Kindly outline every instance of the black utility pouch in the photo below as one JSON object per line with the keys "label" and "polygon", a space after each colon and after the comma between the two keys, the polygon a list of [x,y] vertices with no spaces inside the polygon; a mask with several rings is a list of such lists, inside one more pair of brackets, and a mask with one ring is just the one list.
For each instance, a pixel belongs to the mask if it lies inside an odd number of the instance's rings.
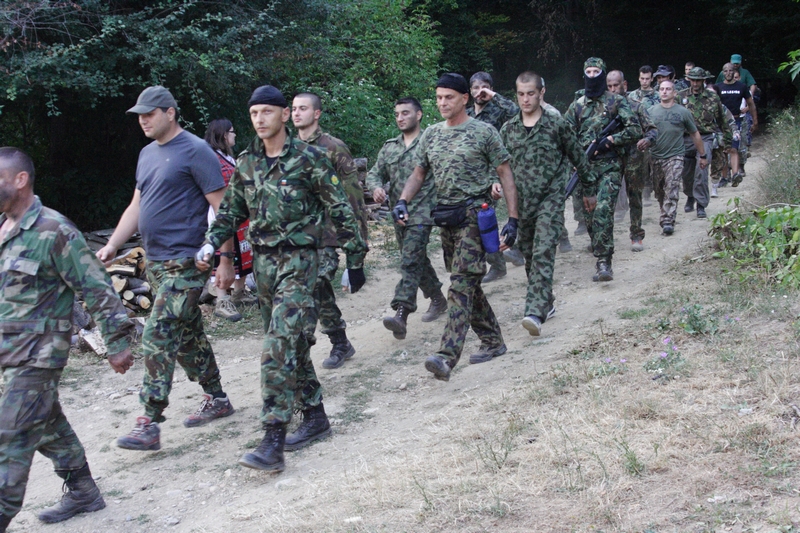
{"label": "black utility pouch", "polygon": [[458,227],[462,225],[466,219],[467,215],[467,205],[462,203],[453,205],[437,204],[432,211],[431,214],[435,224],[441,227]]}

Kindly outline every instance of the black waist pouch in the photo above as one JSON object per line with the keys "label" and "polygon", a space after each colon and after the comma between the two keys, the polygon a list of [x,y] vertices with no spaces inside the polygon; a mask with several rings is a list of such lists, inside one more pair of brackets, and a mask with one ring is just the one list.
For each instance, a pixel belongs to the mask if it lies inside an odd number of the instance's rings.
{"label": "black waist pouch", "polygon": [[462,225],[466,219],[467,215],[467,204],[462,203],[453,205],[437,204],[431,212],[432,217],[436,225],[442,227],[458,227]]}

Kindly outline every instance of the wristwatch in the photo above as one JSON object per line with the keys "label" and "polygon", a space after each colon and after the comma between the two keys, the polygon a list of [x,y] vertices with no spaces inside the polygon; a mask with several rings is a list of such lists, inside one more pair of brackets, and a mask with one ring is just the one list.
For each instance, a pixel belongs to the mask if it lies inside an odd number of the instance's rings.
{"label": "wristwatch", "polygon": [[234,258],[235,256],[235,252],[231,252],[220,252],[220,256],[228,258]]}

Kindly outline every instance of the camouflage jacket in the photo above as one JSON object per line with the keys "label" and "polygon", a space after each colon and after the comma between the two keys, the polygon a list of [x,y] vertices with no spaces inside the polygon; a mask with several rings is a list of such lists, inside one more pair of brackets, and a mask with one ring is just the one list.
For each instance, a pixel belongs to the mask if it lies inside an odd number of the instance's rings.
{"label": "camouflage jacket", "polygon": [[[0,344],[0,367],[29,366],[43,368],[62,368],[66,366],[71,342],[73,302],[76,294],[80,294],[99,327],[110,354],[116,354],[128,347],[130,335],[135,331],[104,267],[87,245],[82,235],[68,219],[59,213],[43,206],[38,196],[18,224],[0,245],[0,259],[2,266],[0,273],[0,326],[2,333]],[[6,221],[6,214],[0,214],[0,225]]]}
{"label": "camouflage jacket", "polygon": [[475,114],[475,110],[474,105],[467,108],[468,115],[479,120],[495,127],[498,132],[505,122],[519,113],[519,107],[512,101],[504,97],[497,92],[494,97],[484,106],[480,113]]}
{"label": "camouflage jacket", "polygon": [[519,212],[521,218],[530,218],[536,215],[539,204],[544,197],[553,194],[560,194],[562,198],[559,204],[563,204],[566,185],[573,165],[577,168],[585,196],[594,196],[596,177],[591,169],[584,151],[578,144],[573,130],[564,119],[544,112],[536,125],[528,133],[519,114],[507,122],[501,130],[500,136],[511,157],[510,161],[519,198]]}
{"label": "camouflage jacket", "polygon": [[612,135],[617,155],[621,157],[625,152],[625,146],[642,138],[642,131],[637,118],[626,98],[607,91],[599,98],[587,98],[584,94],[571,103],[564,117],[576,133],[579,144],[585,150],[598,136],[616,114],[620,117],[622,124]]}
{"label": "camouflage jacket", "polygon": [[[327,156],[331,162],[346,194],[359,223],[362,238],[366,243],[368,239],[367,212],[365,206],[363,190],[359,181],[357,169],[349,149],[345,143],[339,139],[323,132],[318,128],[305,142],[306,144],[323,148],[327,151]],[[336,230],[326,213],[325,228],[323,235],[323,246],[332,247],[343,245],[337,240]]]}
{"label": "camouflage jacket", "polygon": [[634,101],[644,104],[645,108],[646,109],[656,104],[660,103],[660,98],[658,92],[652,89],[645,91],[640,88],[628,93],[627,96],[630,104]]}
{"label": "camouflage jacket", "polygon": [[206,240],[217,248],[234,234],[239,225],[246,219],[250,219],[247,239],[254,248],[283,246],[322,247],[324,217],[327,212],[337,231],[337,237],[347,255],[348,269],[361,267],[367,249],[355,215],[341,184],[324,152],[292,137],[287,129],[287,137],[281,155],[268,167],[263,141],[256,137],[238,159],[236,168],[222,201],[216,218],[206,234]]}
{"label": "camouflage jacket", "polygon": [[686,89],[689,89],[691,86],[690,82],[685,78],[681,79],[679,79],[674,81],[674,89],[676,93]]}
{"label": "camouflage jacket", "polygon": [[[408,178],[412,173],[415,167],[415,152],[422,132],[411,143],[408,147],[405,146],[403,135],[387,140],[379,151],[376,162],[367,174],[366,182],[369,189],[383,188],[387,192],[389,199],[389,204],[392,208],[399,199]],[[409,217],[407,224],[412,225],[433,225],[431,210],[436,204],[436,193],[434,180],[425,180],[420,190],[408,205]]]}
{"label": "camouflage jacket", "polygon": [[[701,135],[707,135],[722,131],[724,134],[727,121],[725,113],[725,108],[716,92],[707,89],[702,91],[698,95],[692,94],[691,89],[681,90],[677,95],[677,101],[691,112],[694,118],[697,128]],[[726,139],[731,135],[730,131],[725,135]]]}
{"label": "camouflage jacket", "polygon": [[[642,138],[650,141],[651,145],[655,143],[658,133],[657,128],[648,114],[647,110],[650,106],[645,103],[632,99],[629,93],[627,97],[632,110],[636,117],[642,131]],[[626,157],[637,151],[636,143],[632,143],[627,146]]]}
{"label": "camouflage jacket", "polygon": [[427,170],[426,180],[434,179],[436,187],[437,201],[443,204],[452,205],[471,200],[486,201],[491,203],[490,190],[498,166],[511,159],[501,140],[498,131],[493,127],[479,120],[470,118],[466,122],[449,128],[444,121],[428,127],[420,137],[415,156],[415,166],[419,166]]}

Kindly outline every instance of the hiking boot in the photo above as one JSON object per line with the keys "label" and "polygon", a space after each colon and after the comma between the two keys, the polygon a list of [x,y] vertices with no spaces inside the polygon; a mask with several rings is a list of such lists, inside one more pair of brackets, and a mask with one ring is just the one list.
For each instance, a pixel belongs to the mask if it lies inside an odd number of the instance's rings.
{"label": "hiking boot", "polygon": [[203,394],[203,400],[198,410],[183,421],[184,427],[196,427],[204,425],[215,419],[226,417],[232,415],[235,411],[230,402],[227,396],[220,398],[214,398],[209,394]]}
{"label": "hiking boot", "polygon": [[54,523],[66,520],[80,513],[96,511],[105,508],[106,504],[99,490],[92,477],[87,463],[78,470],[56,470],[57,475],[64,480],[64,493],[59,503],[46,509],[38,515],[39,520],[46,523]]}
{"label": "hiking boot", "polygon": [[231,322],[236,322],[242,319],[242,315],[240,314],[231,300],[231,296],[227,294],[221,294],[217,299],[214,314],[215,316],[226,319]]}
{"label": "hiking boot", "polygon": [[505,272],[500,272],[497,268],[491,267],[488,273],[482,278],[482,283],[490,283],[505,277],[508,274]]}
{"label": "hiking boot", "polygon": [[562,237],[559,242],[558,248],[559,252],[563,253],[572,252],[573,248],[569,240],[567,232],[566,231],[562,233]]}
{"label": "hiking boot", "polygon": [[672,235],[674,232],[674,226],[670,224],[665,224],[662,228],[662,233],[667,236]]}
{"label": "hiking boot", "polygon": [[593,281],[598,282],[607,282],[613,280],[613,271],[611,268],[610,263],[604,260],[599,260],[596,265],[596,274],[592,277]]}
{"label": "hiking boot", "polygon": [[574,231],[574,235],[577,236],[583,235],[587,233],[587,228],[585,224],[585,221],[582,220],[578,222],[578,224],[576,230]]}
{"label": "hiking boot", "polygon": [[265,434],[261,442],[254,451],[243,455],[238,462],[242,466],[267,472],[281,472],[285,469],[284,456],[284,447],[286,435],[286,428],[284,424],[267,426]]}
{"label": "hiking boot", "polygon": [[286,435],[284,449],[286,451],[294,451],[302,448],[317,440],[319,440],[329,437],[332,433],[329,421],[324,410],[324,406],[321,402],[319,405],[303,411],[303,420],[293,433]]}
{"label": "hiking boot", "polygon": [[695,200],[694,197],[689,196],[691,197],[688,197],[686,203],[684,207],[684,211],[688,213],[688,212],[692,212],[694,209]]}
{"label": "hiking boot", "polygon": [[703,219],[707,218],[707,215],[704,207],[703,207],[699,205],[697,207],[697,212],[696,214],[698,219]]}
{"label": "hiking boot", "polygon": [[429,308],[421,318],[421,322],[431,322],[443,314],[447,312],[447,300],[441,291],[438,291],[437,293],[431,296]]}
{"label": "hiking boot", "polygon": [[230,297],[231,302],[236,306],[252,306],[258,304],[258,298],[243,287],[239,289],[234,289]]}
{"label": "hiking boot", "polygon": [[643,240],[641,239],[633,239],[631,242],[631,250],[634,252],[639,252],[643,251],[644,247],[643,246]]}
{"label": "hiking boot", "polygon": [[738,172],[732,177],[732,181],[731,186],[734,187],[738,187],[741,183],[743,180],[744,176],[742,172]]}
{"label": "hiking boot", "polygon": [[540,336],[541,333],[542,323],[541,319],[538,316],[530,315],[523,318],[522,322],[522,326],[529,332],[531,336]]}
{"label": "hiking boot", "polygon": [[710,197],[713,198],[717,198],[718,196],[718,185],[714,184],[712,184],[711,187]]}
{"label": "hiking boot", "polygon": [[406,307],[399,305],[394,316],[388,316],[383,318],[383,324],[385,328],[393,332],[394,339],[405,339],[407,331],[407,319],[410,312]]}
{"label": "hiking boot", "polygon": [[136,418],[136,425],[129,434],[118,438],[116,442],[117,446],[125,449],[146,451],[147,450],[160,450],[160,429],[157,423],[152,422],[150,418],[146,416],[141,416]]}
{"label": "hiking boot", "polygon": [[330,340],[332,344],[332,348],[329,357],[324,360],[322,364],[323,368],[328,369],[335,369],[340,367],[344,364],[345,360],[350,358],[355,354],[355,350],[349,341],[344,330],[339,330],[329,335]]}
{"label": "hiking boot", "polygon": [[[502,345],[492,348],[481,345],[479,348],[478,353],[472,354],[469,359],[470,364],[477,364],[487,362],[491,360],[495,357],[501,356],[507,352],[507,348],[505,344],[500,344]],[[427,361],[426,363],[426,369],[427,367]]]}
{"label": "hiking boot", "polygon": [[427,358],[425,362],[425,369],[434,374],[434,377],[438,380],[445,381],[449,381],[451,370],[450,365],[446,362],[444,358],[438,355],[432,355]]}
{"label": "hiking boot", "polygon": [[506,262],[512,263],[512,265],[517,267],[525,265],[525,261],[524,257],[520,251],[514,248],[503,251],[503,257]]}

